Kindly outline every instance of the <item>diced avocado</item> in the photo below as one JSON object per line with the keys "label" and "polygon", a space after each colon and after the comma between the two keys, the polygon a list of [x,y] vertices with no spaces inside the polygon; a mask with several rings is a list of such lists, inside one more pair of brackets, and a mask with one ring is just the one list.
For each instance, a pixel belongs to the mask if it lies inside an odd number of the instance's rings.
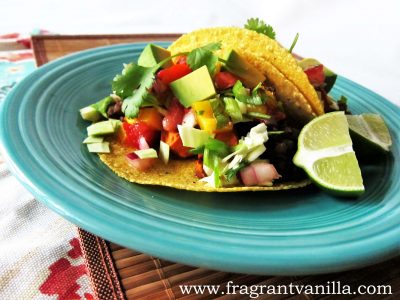
{"label": "diced avocado", "polygon": [[[325,88],[324,88],[327,93],[331,90],[337,78],[337,74],[336,74],[324,65],[323,67],[323,71],[325,76]],[[321,63],[315,59],[311,58],[307,58],[300,60],[298,63],[300,67],[304,70],[305,70],[312,67],[320,65]]]}
{"label": "diced avocado", "polygon": [[225,68],[230,72],[236,75],[241,78],[246,87],[250,88],[254,88],[258,84],[266,80],[265,76],[253,66],[240,56],[239,56],[237,52],[231,49],[224,58],[226,62],[225,63]]}
{"label": "diced avocado", "polygon": [[[154,44],[148,44],[144,49],[139,57],[138,61],[138,65],[145,67],[152,67],[156,65],[163,60],[171,56],[169,51],[161,47]],[[165,63],[163,67],[168,67],[172,65],[172,61],[169,61]]]}
{"label": "diced avocado", "polygon": [[103,121],[96,123],[93,124],[88,127],[87,128],[87,132],[89,136],[95,136],[111,134],[115,132],[115,129],[112,121],[106,120],[108,121]]}
{"label": "diced avocado", "polygon": [[81,109],[80,110],[81,117],[85,120],[94,122],[98,121],[101,117],[101,115],[95,108],[91,106],[88,106]]}
{"label": "diced avocado", "polygon": [[164,142],[160,140],[159,154],[161,159],[164,163],[164,164],[168,164],[169,160],[170,150],[170,146]]}
{"label": "diced avocado", "polygon": [[208,141],[211,136],[207,131],[198,129],[192,127],[180,125],[178,125],[178,128],[179,134],[181,138],[183,146],[187,147],[196,148],[202,146]]}
{"label": "diced avocado", "polygon": [[100,137],[90,136],[86,138],[83,142],[85,144],[98,143],[102,143],[104,139],[104,137]]}
{"label": "diced avocado", "polygon": [[114,133],[115,132],[119,129],[119,126],[123,123],[119,120],[115,119],[109,119],[110,123],[111,122],[114,129]]}
{"label": "diced avocado", "polygon": [[99,143],[93,143],[87,144],[87,147],[89,152],[98,153],[110,153],[109,142],[103,142]]}
{"label": "diced avocado", "polygon": [[156,150],[152,148],[148,148],[150,149],[147,149],[137,150],[133,152],[141,159],[153,158],[157,158],[158,156]]}
{"label": "diced avocado", "polygon": [[216,93],[213,82],[206,66],[200,68],[181,78],[170,83],[170,87],[174,94],[179,100],[184,107],[190,107],[193,103],[197,101],[201,101],[213,97]]}

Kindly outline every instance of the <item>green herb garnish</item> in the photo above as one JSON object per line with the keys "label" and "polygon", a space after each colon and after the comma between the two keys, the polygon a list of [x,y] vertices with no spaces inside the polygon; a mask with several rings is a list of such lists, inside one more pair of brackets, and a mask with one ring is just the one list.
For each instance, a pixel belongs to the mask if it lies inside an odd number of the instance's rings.
{"label": "green herb garnish", "polygon": [[151,95],[149,91],[153,84],[156,71],[167,62],[181,54],[177,54],[163,60],[153,67],[143,67],[133,63],[126,65],[122,73],[116,76],[115,77],[112,84],[113,91],[122,98],[124,99],[122,106],[122,110],[127,118],[132,118],[137,117],[140,108],[145,102],[146,106],[155,104],[156,98]]}
{"label": "green herb garnish", "polygon": [[292,51],[295,46],[297,42],[299,37],[299,33],[297,33],[289,49],[289,53],[292,53]]}
{"label": "green herb garnish", "polygon": [[262,20],[261,20],[258,18],[250,18],[244,26],[247,29],[252,30],[265,35],[272,39],[275,39],[276,35],[276,34],[272,26],[267,24]]}
{"label": "green herb garnish", "polygon": [[211,43],[201,47],[195,49],[190,52],[187,57],[187,62],[193,71],[205,65],[206,65],[209,72],[212,77],[215,73],[216,69],[216,64],[218,60],[218,56],[214,54],[214,50],[215,51],[221,48],[221,42],[214,42],[216,43]]}
{"label": "green herb garnish", "polygon": [[212,151],[214,153],[219,157],[223,157],[227,156],[230,152],[230,148],[223,142],[213,138],[209,138],[209,140],[203,145],[199,147],[190,150],[191,153],[196,154],[203,154],[205,151],[205,149],[208,149],[208,151]]}
{"label": "green herb garnish", "polygon": [[92,107],[103,116],[106,118],[108,118],[107,111],[108,107],[116,102],[115,101],[111,96],[108,96],[103,99],[91,105],[91,107]]}
{"label": "green herb garnish", "polygon": [[132,95],[124,99],[122,106],[122,110],[127,118],[132,118],[137,117],[140,108],[145,98],[147,98],[149,94],[149,90],[152,86],[154,81],[155,73],[158,70],[159,66],[159,65],[149,68],[139,67],[143,69],[140,72],[138,68],[136,77],[140,76],[141,80],[139,83],[140,85],[136,90],[132,91]]}
{"label": "green herb garnish", "polygon": [[233,87],[232,91],[236,99],[241,102],[248,104],[256,105],[260,105],[264,104],[267,98],[266,94],[262,93],[261,84],[260,82],[256,87],[255,87],[251,93],[249,89],[245,88],[240,80],[238,80]]}
{"label": "green herb garnish", "polygon": [[261,119],[269,119],[272,117],[269,115],[258,112],[249,112],[244,115],[252,118]]}

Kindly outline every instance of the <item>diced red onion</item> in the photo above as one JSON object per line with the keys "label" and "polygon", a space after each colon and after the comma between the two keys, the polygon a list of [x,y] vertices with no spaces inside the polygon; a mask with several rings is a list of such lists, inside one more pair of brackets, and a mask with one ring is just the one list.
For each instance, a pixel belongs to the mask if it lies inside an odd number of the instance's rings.
{"label": "diced red onion", "polygon": [[277,179],[281,177],[278,173],[273,165],[265,162],[255,162],[243,169],[240,173],[241,178],[245,186],[263,185],[267,185],[272,184],[273,180]]}
{"label": "diced red onion", "polygon": [[142,135],[139,139],[139,149],[141,150],[148,149],[150,148],[146,140]]}
{"label": "diced red onion", "polygon": [[258,184],[258,180],[253,167],[250,165],[241,170],[240,173],[241,178],[245,186],[251,186],[256,185]]}
{"label": "diced red onion", "polygon": [[183,118],[182,125],[189,126],[189,127],[193,127],[198,124],[197,123],[197,122],[193,109],[189,109],[185,114]]}
{"label": "diced red onion", "polygon": [[265,162],[257,162],[253,164],[252,165],[252,166],[254,170],[257,177],[258,183],[258,185],[263,185],[272,183],[273,180],[281,177],[278,173],[273,165]]}
{"label": "diced red onion", "polygon": [[131,166],[140,171],[145,171],[154,165],[156,159],[152,158],[141,159],[133,152],[128,154],[127,153],[126,158],[127,160]]}

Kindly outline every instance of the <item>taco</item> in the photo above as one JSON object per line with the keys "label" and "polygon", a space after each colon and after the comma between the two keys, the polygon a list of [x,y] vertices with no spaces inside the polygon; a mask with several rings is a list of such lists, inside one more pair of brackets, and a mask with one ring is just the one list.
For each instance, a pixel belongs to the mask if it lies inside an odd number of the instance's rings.
{"label": "taco", "polygon": [[226,27],[199,30],[182,36],[167,49],[151,44],[147,45],[140,56],[138,61],[125,65],[123,71],[114,78],[112,84],[112,94],[100,101],[81,110],[82,118],[95,122],[88,127],[88,138],[84,141],[90,151],[98,153],[101,160],[119,176],[134,183],[166,186],[194,191],[223,192],[291,189],[306,186],[309,181],[301,170],[294,166],[292,159],[296,151],[298,135],[302,125],[313,118],[324,113],[325,78],[315,75],[322,66],[318,63],[308,64],[305,69],[289,52],[274,40],[262,34],[246,29]]}

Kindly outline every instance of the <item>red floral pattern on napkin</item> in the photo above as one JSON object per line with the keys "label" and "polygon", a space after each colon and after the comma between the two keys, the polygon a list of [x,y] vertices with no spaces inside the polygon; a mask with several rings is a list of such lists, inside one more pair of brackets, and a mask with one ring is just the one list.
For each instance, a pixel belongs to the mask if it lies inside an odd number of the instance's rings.
{"label": "red floral pattern on napkin", "polygon": [[[74,260],[82,257],[82,252],[78,238],[73,238],[69,243],[73,248],[69,251],[67,253],[68,258],[61,258],[49,266],[50,274],[44,283],[39,288],[40,292],[47,295],[57,295],[59,300],[68,300],[81,299],[81,296],[77,293],[80,287],[78,279],[87,274],[87,269],[85,264],[73,265],[70,260]],[[93,299],[93,296],[89,293],[84,293],[84,299]]]}

